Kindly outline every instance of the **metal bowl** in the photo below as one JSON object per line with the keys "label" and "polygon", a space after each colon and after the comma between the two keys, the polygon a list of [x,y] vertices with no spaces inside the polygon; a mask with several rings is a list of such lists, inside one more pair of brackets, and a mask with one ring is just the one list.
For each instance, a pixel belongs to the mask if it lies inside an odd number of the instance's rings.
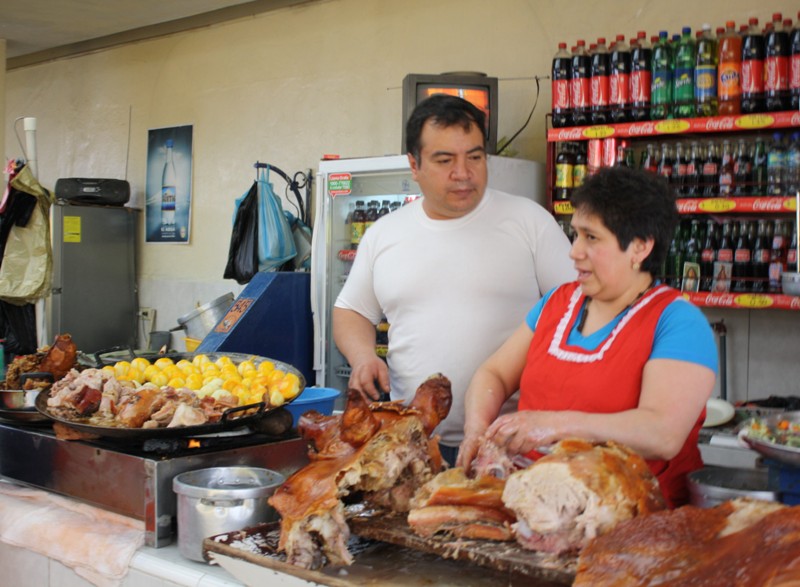
{"label": "metal bowl", "polygon": [[765,501],[778,501],[778,493],[770,490],[767,470],[748,469],[712,466],[707,466],[689,474],[687,479],[691,498],[691,504],[700,507],[706,508],[713,507],[727,500],[743,497]]}
{"label": "metal bowl", "polygon": [[[763,456],[785,464],[800,467],[800,448],[791,447],[750,436],[748,432],[754,419],[749,419],[739,427],[738,438],[751,448]],[[775,430],[779,423],[783,420],[790,422],[800,423],[800,411],[778,413],[758,419],[771,430]]]}
{"label": "metal bowl", "polygon": [[5,410],[36,410],[35,403],[36,398],[39,393],[39,389],[31,390],[0,390],[0,406]]}

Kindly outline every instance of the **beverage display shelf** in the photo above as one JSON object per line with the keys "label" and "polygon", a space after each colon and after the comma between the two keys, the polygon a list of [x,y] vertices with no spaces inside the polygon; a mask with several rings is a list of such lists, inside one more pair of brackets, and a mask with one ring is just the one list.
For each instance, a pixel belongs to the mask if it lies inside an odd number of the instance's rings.
{"label": "beverage display shelf", "polygon": [[800,311],[800,296],[792,296],[780,294],[733,293],[700,292],[684,292],[683,296],[695,305],[701,307],[762,310],[767,309],[790,310]]}
{"label": "beverage display shelf", "polygon": [[724,133],[800,127],[800,111],[782,111],[752,114],[642,121],[629,123],[571,127],[549,128],[547,132],[547,142],[579,141],[614,137],[619,138],[639,138],[699,133]]}
{"label": "beverage display shelf", "polygon": [[[719,197],[697,198],[681,198],[676,201],[679,212],[685,215],[744,213],[767,214],[787,214],[796,212],[796,198],[785,196],[766,196],[764,197]],[[553,214],[564,215],[572,214],[574,210],[569,201],[553,201]]]}

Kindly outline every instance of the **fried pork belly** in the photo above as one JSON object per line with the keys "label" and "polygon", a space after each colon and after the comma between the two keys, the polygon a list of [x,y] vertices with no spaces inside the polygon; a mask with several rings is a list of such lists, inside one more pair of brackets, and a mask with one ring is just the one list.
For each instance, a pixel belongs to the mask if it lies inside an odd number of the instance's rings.
{"label": "fried pork belly", "polygon": [[72,368],[68,374],[54,384],[50,391],[50,396],[47,401],[48,408],[56,414],[64,416],[68,418],[74,415],[81,416],[89,416],[98,411],[103,402],[103,395],[107,385],[112,378],[110,374],[100,369],[89,369],[79,372]]}
{"label": "fried pork belly", "polygon": [[624,520],[664,509],[665,505],[658,483],[643,459],[630,449],[614,442],[595,443],[569,438],[558,443],[551,454],[543,457],[527,468],[512,474],[507,480],[503,494],[503,503],[516,514],[518,520],[514,527],[517,540],[524,548],[558,554],[579,550],[595,537],[605,533]]}
{"label": "fried pork belly", "polygon": [[430,434],[449,410],[451,399],[449,381],[440,374],[423,382],[411,404],[407,407],[394,402],[366,402],[358,391],[349,389],[347,406],[343,414],[326,417],[313,413],[304,415],[298,425],[301,435],[310,441],[310,464],[294,473],[268,500],[281,516],[281,532],[279,548],[287,554],[287,562],[304,568],[317,568],[325,563],[347,565],[352,564],[352,557],[346,548],[350,533],[344,516],[342,498],[356,492],[362,493],[364,502],[393,511],[406,512],[415,491],[441,469],[443,463],[436,438],[430,438]]}
{"label": "fried pork belly", "polygon": [[581,553],[574,585],[578,587],[626,587],[660,585],[680,586],[773,587],[788,587],[800,584],[800,506],[788,507],[772,502],[736,499],[709,509],[687,506],[629,520],[591,542]]}
{"label": "fried pork belly", "polygon": [[413,532],[423,537],[442,534],[463,538],[498,540],[514,540],[510,525],[517,520],[513,513],[503,505],[502,498],[505,481],[490,475],[483,475],[473,479],[467,477],[463,468],[457,467],[441,472],[419,489],[411,503],[412,508],[408,516],[408,523]]}

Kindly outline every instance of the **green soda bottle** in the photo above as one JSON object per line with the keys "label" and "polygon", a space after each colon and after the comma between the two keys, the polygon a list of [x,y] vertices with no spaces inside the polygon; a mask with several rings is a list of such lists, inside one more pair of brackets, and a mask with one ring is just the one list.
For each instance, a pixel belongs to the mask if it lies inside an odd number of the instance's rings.
{"label": "green soda bottle", "polygon": [[672,77],[673,65],[671,48],[669,44],[667,31],[660,31],[658,41],[653,45],[651,100],[651,119],[664,119],[670,117],[672,102],[672,92],[673,88]]}
{"label": "green soda bottle", "polygon": [[694,98],[694,71],[696,58],[694,41],[691,28],[686,26],[682,28],[682,33],[675,51],[673,85],[673,98],[674,106],[673,110],[675,118],[689,118],[695,116]]}

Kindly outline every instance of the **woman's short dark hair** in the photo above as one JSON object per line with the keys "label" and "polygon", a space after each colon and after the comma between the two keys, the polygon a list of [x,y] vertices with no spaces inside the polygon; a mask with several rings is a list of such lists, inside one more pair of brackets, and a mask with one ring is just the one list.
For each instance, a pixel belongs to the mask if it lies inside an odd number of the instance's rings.
{"label": "woman's short dark hair", "polygon": [[655,275],[659,274],[679,219],[674,193],[666,179],[651,172],[623,167],[604,168],[587,178],[583,184],[572,193],[571,202],[576,210],[598,217],[617,238],[621,250],[625,250],[634,238],[648,239],[653,237],[654,243],[652,251],[641,263],[641,269]]}
{"label": "woman's short dark hair", "polygon": [[485,148],[486,144],[485,131],[485,113],[468,101],[456,96],[441,94],[436,94],[420,102],[412,112],[406,124],[406,150],[419,162],[421,147],[421,135],[424,124],[430,119],[436,124],[446,128],[459,124],[467,133],[474,123],[481,130]]}

